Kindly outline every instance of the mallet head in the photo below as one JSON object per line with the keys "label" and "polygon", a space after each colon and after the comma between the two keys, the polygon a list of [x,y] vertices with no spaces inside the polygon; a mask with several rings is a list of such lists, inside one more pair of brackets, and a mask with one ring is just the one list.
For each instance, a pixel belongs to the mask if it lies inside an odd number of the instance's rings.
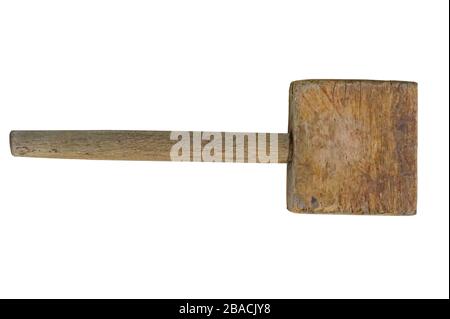
{"label": "mallet head", "polygon": [[355,80],[306,80],[291,82],[289,105],[289,124],[290,154],[287,173],[287,208],[294,212],[411,215],[416,213],[416,187],[417,113],[417,84],[412,82]]}

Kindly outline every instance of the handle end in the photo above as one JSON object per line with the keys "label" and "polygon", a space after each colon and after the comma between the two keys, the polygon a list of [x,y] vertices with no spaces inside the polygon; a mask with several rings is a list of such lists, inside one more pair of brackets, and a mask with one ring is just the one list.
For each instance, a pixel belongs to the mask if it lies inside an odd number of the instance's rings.
{"label": "handle end", "polygon": [[9,135],[9,139],[10,149],[11,155],[15,157],[22,157],[27,156],[27,155],[30,151],[30,150],[25,144],[24,146],[22,142],[23,136],[21,133],[26,131],[22,131],[12,130]]}
{"label": "handle end", "polygon": [[14,149],[14,141],[15,131],[10,131],[9,138],[10,151],[12,156],[17,156],[17,154]]}

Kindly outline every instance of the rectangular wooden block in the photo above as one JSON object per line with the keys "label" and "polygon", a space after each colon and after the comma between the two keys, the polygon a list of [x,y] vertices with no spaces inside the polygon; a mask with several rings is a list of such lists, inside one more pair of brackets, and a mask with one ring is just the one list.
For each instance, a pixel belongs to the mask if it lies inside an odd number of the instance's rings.
{"label": "rectangular wooden block", "polygon": [[417,173],[417,84],[412,82],[355,80],[307,80],[291,82],[289,113],[290,160],[288,164],[287,185],[287,206],[290,211],[304,213],[388,214],[393,215],[412,215],[416,213]]}

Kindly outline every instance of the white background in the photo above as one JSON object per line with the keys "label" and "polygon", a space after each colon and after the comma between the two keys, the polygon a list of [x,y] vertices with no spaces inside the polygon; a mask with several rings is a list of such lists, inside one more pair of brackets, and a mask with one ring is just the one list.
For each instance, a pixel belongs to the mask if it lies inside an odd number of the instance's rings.
{"label": "white background", "polygon": [[[449,297],[449,151],[449,78],[448,1],[154,1],[89,1],[0,1],[0,297],[135,297],[139,298],[252,297],[294,298],[339,297]],[[9,153],[8,133],[14,129],[123,129],[287,132],[288,90],[290,81],[308,78],[358,78],[408,80],[419,82],[419,195],[417,217],[316,216],[292,214],[285,209],[286,165],[57,160],[14,158]]]}

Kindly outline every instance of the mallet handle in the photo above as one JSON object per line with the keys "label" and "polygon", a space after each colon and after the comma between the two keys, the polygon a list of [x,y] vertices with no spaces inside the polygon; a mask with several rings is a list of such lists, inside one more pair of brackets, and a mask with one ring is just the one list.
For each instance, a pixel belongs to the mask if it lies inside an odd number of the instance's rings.
{"label": "mallet handle", "polygon": [[[11,152],[14,156],[52,158],[77,159],[112,160],[185,161],[218,161],[241,162],[270,162],[287,163],[289,156],[289,140],[287,134],[252,133],[196,132],[148,131],[10,131],[10,142]],[[215,145],[214,151],[210,151],[213,140],[222,142]],[[181,142],[185,143],[182,150],[179,146]],[[270,151],[272,151],[271,161],[268,160]],[[269,141],[274,143],[270,149]],[[174,144],[176,149],[180,149],[174,153]],[[230,158],[230,149],[232,153]]]}

